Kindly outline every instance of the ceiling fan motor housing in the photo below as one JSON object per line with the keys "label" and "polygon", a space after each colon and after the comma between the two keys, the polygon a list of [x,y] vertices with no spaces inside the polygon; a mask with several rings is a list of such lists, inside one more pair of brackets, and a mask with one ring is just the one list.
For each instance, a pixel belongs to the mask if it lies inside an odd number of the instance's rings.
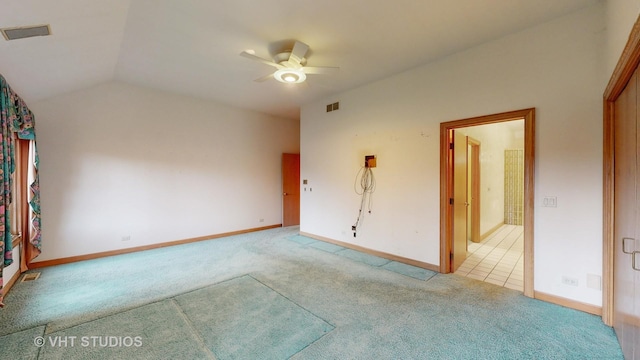
{"label": "ceiling fan motor housing", "polygon": [[[285,63],[289,63],[289,60],[291,55],[291,51],[286,51],[288,52],[283,52],[275,55],[273,59],[275,63],[281,64],[281,65],[285,66],[288,64],[283,64],[283,62]],[[305,66],[307,62],[307,58],[303,58],[299,61],[301,66]]]}

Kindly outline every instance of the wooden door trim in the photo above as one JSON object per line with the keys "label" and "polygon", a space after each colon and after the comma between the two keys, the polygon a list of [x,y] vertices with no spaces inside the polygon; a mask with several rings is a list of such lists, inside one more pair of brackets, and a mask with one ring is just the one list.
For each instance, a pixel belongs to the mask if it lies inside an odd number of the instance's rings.
{"label": "wooden door trim", "polygon": [[524,226],[524,296],[534,297],[534,289],[533,285],[534,275],[534,249],[533,245],[534,227],[534,174],[535,152],[535,108],[521,110],[446,122],[440,124],[440,262],[440,273],[450,273],[450,258],[452,235],[452,226],[453,220],[452,207],[448,205],[452,190],[452,160],[449,153],[450,133],[453,129],[524,119],[525,124],[524,165],[524,214],[523,218]]}
{"label": "wooden door trim", "polygon": [[609,326],[613,325],[613,303],[614,250],[614,172],[614,123],[615,115],[614,106],[616,101],[626,86],[640,62],[640,17],[632,29],[627,43],[606,87],[603,97],[603,273],[602,282],[603,286],[602,313],[602,321]]}

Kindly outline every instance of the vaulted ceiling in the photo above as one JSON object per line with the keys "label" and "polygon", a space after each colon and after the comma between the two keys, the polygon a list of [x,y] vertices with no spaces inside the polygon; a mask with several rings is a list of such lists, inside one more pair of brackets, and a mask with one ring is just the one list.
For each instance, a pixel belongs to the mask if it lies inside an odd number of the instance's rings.
{"label": "vaulted ceiling", "polygon": [[[52,36],[9,41],[0,38],[0,72],[27,102],[40,100],[114,80],[212,100],[281,117],[298,118],[301,104],[369,83],[572,12],[593,4],[595,0],[282,0],[6,0],[0,3],[0,24],[1,28],[43,24],[51,24]],[[341,71],[335,75],[309,75],[306,85],[283,84],[272,79],[261,83],[253,81],[273,71],[273,67],[238,56],[244,50],[253,49],[258,56],[268,58],[290,46],[294,39],[308,43],[311,50],[307,57],[309,66],[338,66]]]}

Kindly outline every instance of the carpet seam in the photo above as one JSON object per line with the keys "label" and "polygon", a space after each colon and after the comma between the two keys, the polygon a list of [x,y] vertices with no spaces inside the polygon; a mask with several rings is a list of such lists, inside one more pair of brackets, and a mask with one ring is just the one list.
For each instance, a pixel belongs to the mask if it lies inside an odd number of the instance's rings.
{"label": "carpet seam", "polygon": [[[168,300],[172,300],[179,296],[201,290],[206,288],[224,283],[233,280],[246,276],[248,275],[243,273],[243,275],[223,280],[219,282],[209,284],[186,292],[168,296],[157,300],[148,302],[140,305],[134,306],[128,308],[120,309],[111,313],[88,320],[80,323],[65,327],[59,328],[50,333],[53,333],[66,330],[71,329],[84,324],[88,324],[105,318],[125,312],[137,309],[144,307],[148,305],[157,304]],[[47,323],[37,325],[30,328],[34,328],[45,325],[45,334],[47,335],[51,334],[46,331],[50,324],[56,323],[55,321]],[[17,331],[23,331],[28,329],[22,329]]]}
{"label": "carpet seam", "polygon": [[[45,332],[46,335],[75,328],[83,325],[92,323],[109,317],[127,312],[145,307],[149,305],[158,304],[165,301],[173,299],[173,297],[171,297],[149,302],[142,305],[136,306],[129,308],[127,308],[108,314],[79,323],[66,327],[59,328],[50,332]],[[54,322],[48,323],[50,324],[45,324],[45,331],[48,326]]]}
{"label": "carpet seam", "polygon": [[[37,352],[36,359],[39,359],[44,346],[40,346],[39,348],[38,346]],[[46,330],[48,325],[46,324],[45,323],[41,336],[44,338],[46,334]],[[34,341],[35,343],[35,338]]]}
{"label": "carpet seam", "polygon": [[[369,266],[373,267],[382,268],[383,266],[388,264],[392,262],[393,260],[386,259],[381,257],[365,253],[357,250],[346,248],[335,252],[334,254],[341,256],[356,262],[362,263]],[[361,254],[381,259],[386,260],[386,262],[380,265],[373,265],[369,263],[351,258],[345,255],[340,255],[339,253],[343,252],[349,250],[360,253]]]}
{"label": "carpet seam", "polygon": [[172,304],[176,309],[178,313],[185,322],[195,337],[202,348],[206,353],[210,355],[209,358],[212,360],[217,360],[217,358],[213,352],[207,347],[204,340],[199,332],[195,328],[175,298],[170,299]]}
{"label": "carpet seam", "polygon": [[[340,249],[334,252],[328,251],[320,248],[305,244],[301,244],[289,239],[286,239],[294,242],[300,246],[309,247],[331,254],[340,256],[356,263],[360,263],[374,268],[380,268],[393,273],[421,281],[427,282],[437,275],[435,271],[433,275],[423,280],[412,276],[411,276],[391,270],[387,269],[382,266],[384,266],[394,261],[393,260],[385,259],[389,262],[377,266],[361,261],[353,259],[349,257],[343,255],[339,255],[340,252],[347,250],[351,250],[367,255],[369,255],[360,251],[347,248]],[[385,258],[377,257],[379,258],[383,259]],[[302,236],[301,234],[297,236]],[[374,255],[370,255],[373,256],[378,257]],[[405,264],[411,266],[411,265]]]}
{"label": "carpet seam", "polygon": [[290,359],[292,358],[306,349],[310,347],[318,342],[326,336],[330,334],[332,331],[336,329],[336,327],[334,327],[331,331],[327,332],[323,335],[314,341],[309,344],[305,346],[297,352],[286,359]]}
{"label": "carpet seam", "polygon": [[336,327],[335,325],[331,323],[326,319],[317,315],[306,308],[302,306],[295,301],[286,296],[280,292],[276,290],[262,281],[256,278],[252,275],[250,274],[246,274],[248,275],[244,275],[253,279],[257,282],[268,288],[289,301],[294,304],[301,309],[315,317],[319,318],[327,324],[331,326],[333,331]]}

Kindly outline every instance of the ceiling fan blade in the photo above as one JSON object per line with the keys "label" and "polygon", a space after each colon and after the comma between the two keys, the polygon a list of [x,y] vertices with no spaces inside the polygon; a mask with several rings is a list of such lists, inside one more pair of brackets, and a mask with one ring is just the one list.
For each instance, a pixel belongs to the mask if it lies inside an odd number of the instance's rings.
{"label": "ceiling fan blade", "polygon": [[263,82],[268,80],[272,78],[273,78],[274,74],[272,73],[270,74],[269,74],[254,80],[256,82]]}
{"label": "ceiling fan blade", "polygon": [[244,51],[240,53],[240,56],[242,56],[246,58],[258,61],[263,63],[277,68],[280,69],[284,68],[283,66],[276,63],[272,61],[265,59],[264,59],[253,54],[251,54],[245,51]]}
{"label": "ceiling fan blade", "polygon": [[309,48],[309,46],[301,42],[297,41],[296,41],[290,56],[289,58],[289,62],[299,65],[306,54]]}
{"label": "ceiling fan blade", "polygon": [[305,74],[334,74],[339,72],[339,68],[337,67],[306,67],[306,66],[301,69],[303,70]]}

